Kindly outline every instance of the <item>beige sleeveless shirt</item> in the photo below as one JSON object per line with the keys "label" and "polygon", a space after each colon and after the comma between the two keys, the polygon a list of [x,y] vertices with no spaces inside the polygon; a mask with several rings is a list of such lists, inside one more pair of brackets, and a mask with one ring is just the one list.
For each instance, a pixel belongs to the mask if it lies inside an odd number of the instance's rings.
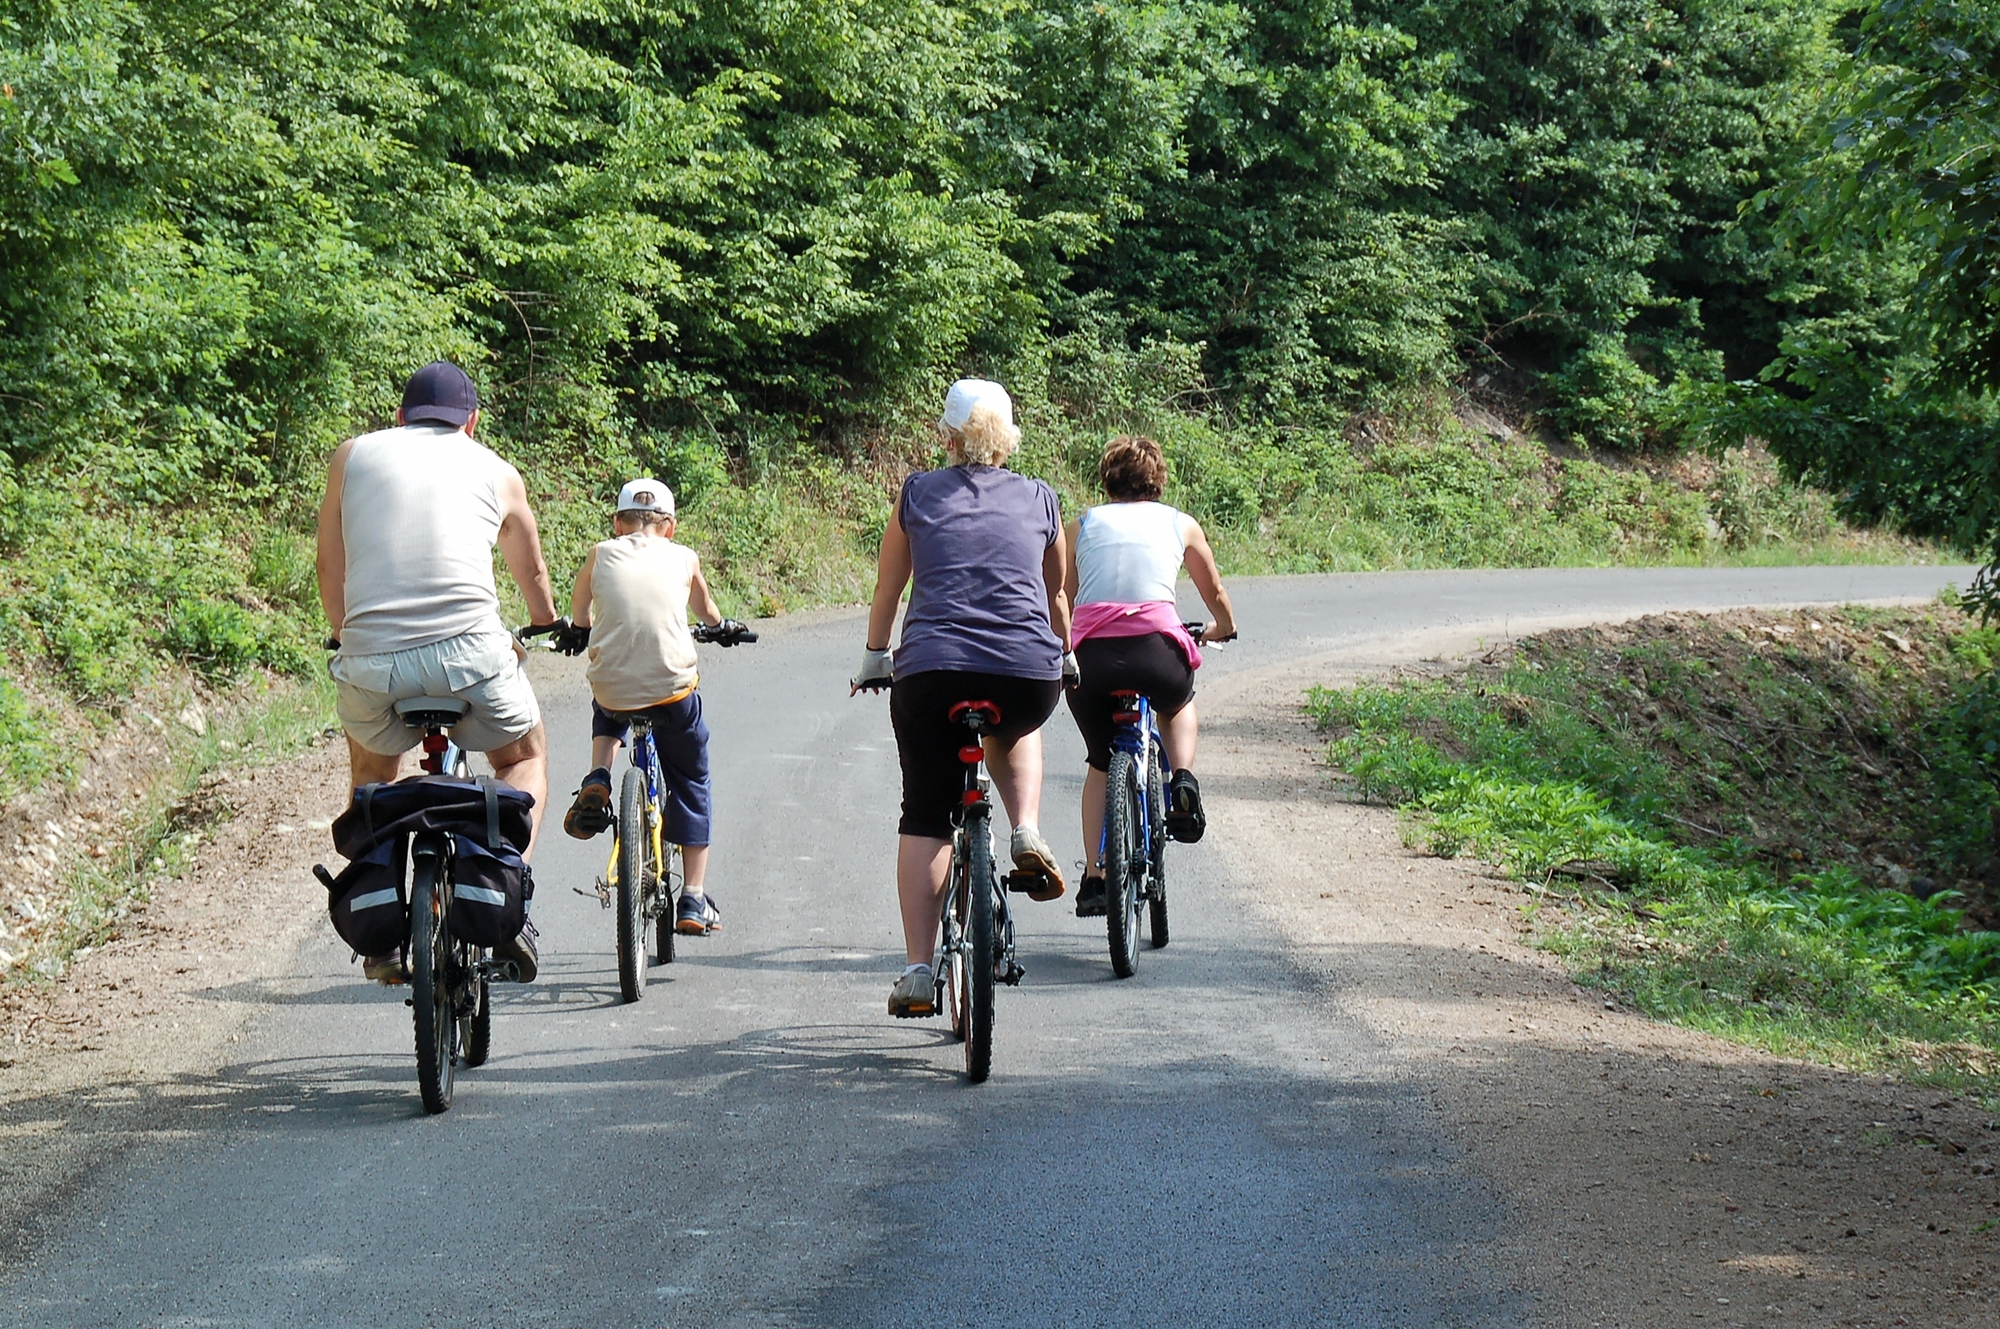
{"label": "beige sleeveless shirt", "polygon": [[636,533],[598,543],[592,574],[591,632],[586,673],[597,703],[608,710],[627,711],[653,706],[689,689],[696,681],[696,649],[687,620],[691,580],[698,561],[695,552],[666,538]]}
{"label": "beige sleeveless shirt", "polygon": [[343,472],[340,509],[345,558],[345,621],[336,627],[346,656],[394,653],[478,632],[506,635],[495,586],[492,554],[503,518],[500,487],[512,468],[484,445],[445,425],[419,424],[376,432],[353,440]]}

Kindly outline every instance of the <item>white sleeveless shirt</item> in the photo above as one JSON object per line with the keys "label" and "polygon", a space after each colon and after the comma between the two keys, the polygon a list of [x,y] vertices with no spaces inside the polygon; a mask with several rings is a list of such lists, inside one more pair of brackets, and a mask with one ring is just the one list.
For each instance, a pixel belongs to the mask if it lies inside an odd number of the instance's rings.
{"label": "white sleeveless shirt", "polygon": [[640,533],[605,540],[596,545],[592,575],[591,633],[586,673],[596,702],[607,710],[630,711],[657,705],[697,683],[697,652],[687,620],[690,587],[698,556],[691,549],[661,537]]}
{"label": "white sleeveless shirt", "polygon": [[1176,597],[1176,581],[1185,553],[1186,515],[1171,506],[1157,502],[1110,503],[1086,509],[1081,518],[1076,555],[1079,582],[1077,604],[1173,602]]}
{"label": "white sleeveless shirt", "polygon": [[345,557],[345,621],[337,627],[344,656],[390,654],[477,632],[506,633],[495,588],[492,554],[503,517],[500,488],[513,469],[485,446],[447,425],[418,424],[375,432],[353,440],[343,471],[340,508]]}

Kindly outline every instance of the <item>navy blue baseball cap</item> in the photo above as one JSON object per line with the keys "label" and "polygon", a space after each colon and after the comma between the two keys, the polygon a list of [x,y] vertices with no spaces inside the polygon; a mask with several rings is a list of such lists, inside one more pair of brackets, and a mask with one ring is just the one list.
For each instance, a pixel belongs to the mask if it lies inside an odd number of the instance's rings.
{"label": "navy blue baseball cap", "polygon": [[402,398],[402,415],[406,425],[430,420],[461,428],[479,406],[477,391],[466,372],[453,363],[441,360],[430,363],[412,374],[406,383]]}

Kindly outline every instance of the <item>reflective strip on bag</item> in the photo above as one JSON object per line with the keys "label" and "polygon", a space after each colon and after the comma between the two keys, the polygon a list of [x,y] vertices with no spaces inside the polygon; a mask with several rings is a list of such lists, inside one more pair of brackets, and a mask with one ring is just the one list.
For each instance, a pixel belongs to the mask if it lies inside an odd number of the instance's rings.
{"label": "reflective strip on bag", "polygon": [[454,884],[453,897],[504,909],[509,902],[505,892],[463,884]]}
{"label": "reflective strip on bag", "polygon": [[392,887],[352,897],[348,902],[348,906],[350,914],[358,911],[399,902],[400,896],[398,889]]}

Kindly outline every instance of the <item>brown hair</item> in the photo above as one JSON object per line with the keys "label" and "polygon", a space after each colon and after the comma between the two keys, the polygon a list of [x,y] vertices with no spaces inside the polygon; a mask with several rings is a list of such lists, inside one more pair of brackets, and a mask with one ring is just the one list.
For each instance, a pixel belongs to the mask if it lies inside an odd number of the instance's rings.
{"label": "brown hair", "polygon": [[1114,500],[1125,501],[1138,500],[1157,501],[1163,492],[1168,472],[1157,441],[1145,436],[1120,435],[1107,445],[1099,466],[1100,481],[1107,495]]}

